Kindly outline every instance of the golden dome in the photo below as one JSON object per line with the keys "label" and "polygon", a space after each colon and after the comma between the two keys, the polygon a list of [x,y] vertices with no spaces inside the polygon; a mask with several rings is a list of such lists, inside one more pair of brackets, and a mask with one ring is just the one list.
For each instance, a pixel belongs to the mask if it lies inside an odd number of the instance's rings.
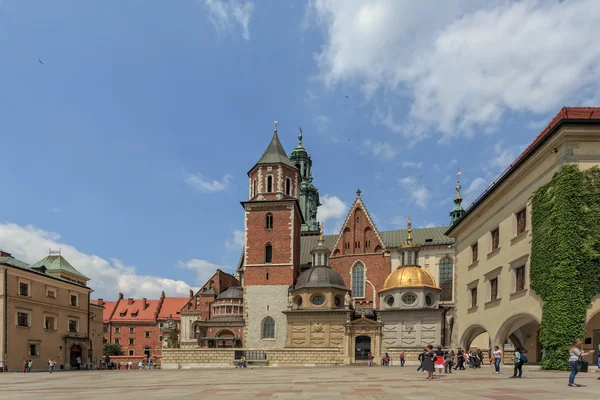
{"label": "golden dome", "polygon": [[415,287],[427,287],[439,289],[435,282],[434,277],[426,270],[418,266],[400,266],[388,276],[384,284],[383,291],[393,289],[397,289]]}

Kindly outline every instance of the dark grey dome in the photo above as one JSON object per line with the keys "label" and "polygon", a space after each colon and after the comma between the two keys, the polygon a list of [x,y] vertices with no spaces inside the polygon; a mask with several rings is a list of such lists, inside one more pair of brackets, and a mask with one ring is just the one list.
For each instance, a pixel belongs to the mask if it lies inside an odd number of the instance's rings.
{"label": "dark grey dome", "polygon": [[225,299],[242,299],[243,297],[243,292],[241,288],[239,287],[231,287],[226,290],[218,295],[216,299],[218,300]]}
{"label": "dark grey dome", "polygon": [[347,289],[343,279],[338,273],[328,266],[315,266],[302,273],[298,278],[294,290],[304,288],[330,288]]}

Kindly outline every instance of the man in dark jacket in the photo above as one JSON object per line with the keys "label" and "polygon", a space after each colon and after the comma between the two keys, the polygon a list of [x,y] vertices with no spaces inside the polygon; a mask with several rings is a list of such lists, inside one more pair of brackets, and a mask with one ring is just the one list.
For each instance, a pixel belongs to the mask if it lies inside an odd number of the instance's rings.
{"label": "man in dark jacket", "polygon": [[418,368],[417,367],[417,372],[423,369],[422,368],[422,367],[424,356],[427,352],[427,350],[425,349],[423,349],[422,353],[419,354],[418,359],[418,360],[420,364]]}

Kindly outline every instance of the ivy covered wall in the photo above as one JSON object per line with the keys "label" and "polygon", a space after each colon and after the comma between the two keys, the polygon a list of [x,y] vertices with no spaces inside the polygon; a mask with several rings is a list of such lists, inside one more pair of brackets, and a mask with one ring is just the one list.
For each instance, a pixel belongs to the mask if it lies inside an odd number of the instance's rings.
{"label": "ivy covered wall", "polygon": [[544,349],[544,355],[541,363],[543,368],[555,370],[568,370],[568,350],[573,340],[584,337],[587,310],[591,300],[600,290],[600,168],[596,167],[585,171],[580,171],[577,165],[568,164],[563,167],[548,184],[540,188],[534,193],[532,201],[532,244],[530,278],[532,289],[540,296],[543,301],[540,341]]}

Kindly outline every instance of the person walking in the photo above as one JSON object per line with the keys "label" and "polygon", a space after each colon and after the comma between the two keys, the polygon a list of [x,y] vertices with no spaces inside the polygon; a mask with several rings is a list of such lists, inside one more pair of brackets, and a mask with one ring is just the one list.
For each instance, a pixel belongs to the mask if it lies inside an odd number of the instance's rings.
{"label": "person walking", "polygon": [[456,358],[457,356],[456,362],[456,364],[455,371],[456,369],[461,370],[465,370],[464,365],[464,354],[465,354],[462,349],[462,348],[459,347],[457,351]]}
{"label": "person walking", "polygon": [[434,362],[434,367],[437,374],[437,375],[441,376],[442,372],[445,368],[444,351],[443,351],[441,346],[438,345],[436,350],[434,350],[434,352],[436,356]]}
{"label": "person walking", "polygon": [[423,349],[423,351],[419,354],[418,358],[419,364],[419,368],[418,366],[417,371],[418,373],[421,369],[422,370],[424,371],[423,366],[423,362],[424,356],[427,351],[427,349]]}
{"label": "person walking", "polygon": [[389,366],[390,358],[388,353],[387,352],[384,354],[383,361],[383,366]]}
{"label": "person walking", "polygon": [[23,372],[26,373],[28,372],[28,368],[29,360],[25,360],[23,363],[23,368],[24,368]]}
{"label": "person walking", "polygon": [[403,367],[404,367],[405,361],[405,356],[404,352],[401,352],[400,355],[400,366]]}
{"label": "person walking", "polygon": [[49,370],[50,375],[54,370],[56,362],[51,358],[49,358],[48,362]]}
{"label": "person walking", "polygon": [[32,370],[33,361],[30,359],[28,362],[28,366],[26,367],[28,367],[27,371],[29,374]]}
{"label": "person walking", "polygon": [[584,386],[579,384],[575,384],[575,377],[579,371],[578,370],[578,361],[586,355],[594,353],[594,350],[584,353],[582,349],[583,343],[581,339],[577,339],[573,341],[571,346],[569,350],[569,364],[571,368],[571,372],[569,376],[569,381],[568,386],[573,387],[579,387]]}
{"label": "person walking", "polygon": [[521,378],[522,376],[522,367],[523,363],[521,357],[521,348],[517,347],[515,350],[514,355],[514,372],[512,378]]}
{"label": "person walking", "polygon": [[371,352],[369,352],[367,356],[368,364],[369,367],[372,367],[373,365],[373,356]]}
{"label": "person walking", "polygon": [[502,359],[502,352],[499,348],[499,346],[494,346],[493,350],[491,354],[493,358],[495,370],[495,373],[499,374],[500,372],[500,367]]}
{"label": "person walking", "polygon": [[445,365],[445,373],[448,374],[452,374],[452,368],[454,360],[454,354],[453,350],[449,352],[446,352],[444,357]]}
{"label": "person walking", "polygon": [[81,368],[81,366],[82,360],[80,356],[79,356],[76,358],[77,370],[80,370]]}
{"label": "person walking", "polygon": [[431,344],[427,346],[427,350],[425,354],[423,356],[423,362],[422,364],[424,372],[425,370],[428,374],[428,375],[426,379],[433,379],[434,377],[434,359],[436,355],[433,349],[433,347]]}

